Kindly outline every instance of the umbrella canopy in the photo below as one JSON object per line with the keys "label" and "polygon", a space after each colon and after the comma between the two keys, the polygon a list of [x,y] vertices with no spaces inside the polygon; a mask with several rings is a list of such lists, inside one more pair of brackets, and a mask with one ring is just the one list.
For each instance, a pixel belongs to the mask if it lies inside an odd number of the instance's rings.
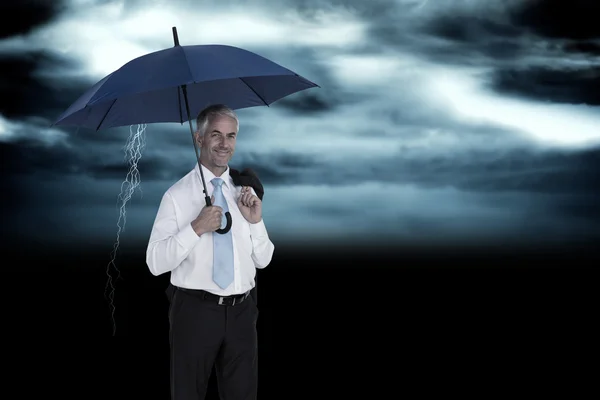
{"label": "umbrella canopy", "polygon": [[[102,79],[87,91],[59,116],[53,125],[70,125],[98,130],[126,125],[165,122],[184,122],[195,117],[199,111],[211,104],[226,104],[233,109],[269,105],[286,96],[318,85],[276,63],[249,51],[232,46],[220,45],[198,45],[180,46],[174,29],[175,46],[136,58]],[[191,114],[186,110],[186,96]]]}
{"label": "umbrella canopy", "polygon": [[[150,53],[132,60],[96,83],[59,116],[53,125],[70,125],[98,130],[121,126],[162,122],[188,122],[199,167],[200,159],[191,120],[204,108],[213,104],[225,104],[233,109],[239,109],[270,104],[286,96],[307,89],[319,86],[285,67],[247,50],[225,45],[202,45],[180,46],[177,31],[173,26],[174,47]],[[204,176],[200,167],[200,173],[204,189],[206,206],[210,206],[211,202],[207,192]],[[215,232],[226,233],[231,225],[231,216],[226,212],[227,226]]]}

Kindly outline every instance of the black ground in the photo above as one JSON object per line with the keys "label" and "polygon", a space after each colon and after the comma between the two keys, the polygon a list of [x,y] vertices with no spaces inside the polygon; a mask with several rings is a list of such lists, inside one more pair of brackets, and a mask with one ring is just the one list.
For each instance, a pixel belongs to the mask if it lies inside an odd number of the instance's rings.
{"label": "black ground", "polygon": [[[593,322],[597,319],[598,289],[598,255],[590,244],[565,249],[556,247],[517,252],[513,249],[445,250],[431,248],[353,251],[339,248],[317,251],[302,249],[278,249],[272,264],[258,275],[260,398],[363,399],[468,395],[485,399],[494,394],[555,393],[560,387],[573,397],[575,392],[591,386],[592,344],[598,341]],[[4,263],[5,329],[16,336],[16,341],[5,340],[5,349],[16,360],[6,365],[25,381],[16,388],[27,398],[37,395],[55,395],[63,399],[79,399],[100,396],[107,399],[169,399],[168,343],[166,286],[169,276],[154,277],[146,270],[144,248],[134,249],[123,245],[117,263],[123,278],[115,282],[116,334],[113,338],[109,302],[104,296],[110,249],[60,251],[36,248],[8,248],[4,251],[17,257]]]}

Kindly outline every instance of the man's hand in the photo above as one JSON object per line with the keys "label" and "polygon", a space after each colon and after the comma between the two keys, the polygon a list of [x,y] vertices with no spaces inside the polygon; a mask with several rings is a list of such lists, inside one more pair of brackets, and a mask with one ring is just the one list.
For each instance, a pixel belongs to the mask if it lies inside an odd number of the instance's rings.
{"label": "man's hand", "polygon": [[260,199],[255,195],[251,191],[250,187],[244,186],[239,197],[238,202],[238,206],[241,212],[244,217],[249,223],[254,224],[260,222],[262,218],[262,203]]}
{"label": "man's hand", "polygon": [[[203,207],[200,213],[197,218],[192,221],[191,225],[194,230],[198,236],[200,236],[205,233],[215,231],[221,228],[223,213],[222,207],[213,205]],[[214,194],[211,198],[211,204],[214,204]]]}

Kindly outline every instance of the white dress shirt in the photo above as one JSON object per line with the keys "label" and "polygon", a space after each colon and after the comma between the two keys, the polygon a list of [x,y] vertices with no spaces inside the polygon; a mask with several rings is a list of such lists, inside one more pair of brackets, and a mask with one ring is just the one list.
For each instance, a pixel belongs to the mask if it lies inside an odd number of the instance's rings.
{"label": "white dress shirt", "polygon": [[[213,266],[213,235],[218,233],[208,232],[198,237],[191,224],[206,204],[198,164],[195,168],[168,189],[162,198],[151,233],[147,249],[146,259],[150,272],[155,276],[171,271],[171,284],[179,287],[204,290],[219,295],[228,295],[245,293],[254,287],[256,268],[264,268],[271,262],[274,246],[270,240],[263,220],[255,224],[250,224],[242,215],[236,204],[241,192],[241,187],[235,187],[229,173],[229,167],[221,176],[224,182],[222,187],[232,220],[231,228],[234,250],[234,280],[227,288],[222,289],[212,280]],[[202,165],[208,196],[212,195],[214,188],[211,180],[216,176]]]}

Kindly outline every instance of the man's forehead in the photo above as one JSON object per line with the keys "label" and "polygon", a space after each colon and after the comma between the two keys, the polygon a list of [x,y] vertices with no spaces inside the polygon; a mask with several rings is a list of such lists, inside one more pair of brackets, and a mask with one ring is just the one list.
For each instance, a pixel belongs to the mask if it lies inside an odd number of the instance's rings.
{"label": "man's forehead", "polygon": [[233,130],[219,129],[218,127],[215,127],[208,129],[208,132],[211,133],[232,134],[237,134],[237,130]]}

